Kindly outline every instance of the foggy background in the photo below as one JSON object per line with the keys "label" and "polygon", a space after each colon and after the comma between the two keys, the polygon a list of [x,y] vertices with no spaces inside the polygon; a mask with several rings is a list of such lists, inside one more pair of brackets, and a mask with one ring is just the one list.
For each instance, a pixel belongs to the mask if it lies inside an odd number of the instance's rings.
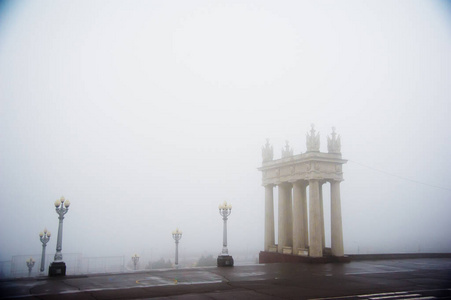
{"label": "foggy background", "polygon": [[[269,137],[277,160],[287,139],[296,154],[306,151],[305,135],[313,122],[321,135],[321,152],[327,152],[326,138],[334,125],[342,139],[342,155],[348,162],[343,168],[345,181],[341,185],[344,245],[346,253],[451,252],[451,159],[451,100],[451,3],[442,1],[76,1],[0,1],[0,260],[42,251],[38,235],[45,227],[53,233],[46,252],[55,253],[58,221],[53,202],[63,195],[72,202],[64,221],[63,253],[81,253],[87,256],[131,255],[135,253],[156,259],[163,257],[173,259],[175,245],[170,233],[178,227],[184,232],[180,247],[181,263],[184,255],[219,254],[222,246],[222,222],[217,205],[226,200],[234,205],[228,224],[229,253],[249,252],[257,254],[263,247],[264,221],[264,189],[261,185],[261,148]],[[327,187],[324,191],[327,245],[330,245],[330,195]]]}

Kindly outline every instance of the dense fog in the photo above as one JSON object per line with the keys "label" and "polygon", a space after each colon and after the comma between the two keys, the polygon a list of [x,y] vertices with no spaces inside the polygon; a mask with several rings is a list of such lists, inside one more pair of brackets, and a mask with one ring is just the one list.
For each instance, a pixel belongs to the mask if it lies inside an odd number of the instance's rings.
{"label": "dense fog", "polygon": [[[451,184],[451,121],[451,4],[444,1],[50,1],[1,1],[0,6],[0,215],[0,260],[5,261],[16,255],[40,254],[41,246],[38,235],[45,227],[53,233],[46,251],[55,253],[58,219],[53,202],[63,195],[72,203],[64,220],[63,253],[79,253],[88,257],[131,255],[137,253],[147,260],[173,259],[174,243],[170,233],[177,228],[183,231],[180,249],[180,257],[220,254],[222,244],[222,222],[217,206],[225,200],[234,206],[228,224],[229,254],[244,253],[256,256],[263,248],[264,220],[264,189],[261,185],[261,148],[268,138],[273,146],[276,159],[281,157],[281,150],[287,139],[297,155],[306,151],[305,136],[313,122],[321,136],[321,152],[327,152],[327,137],[334,125],[341,136],[343,158],[349,160],[343,167],[345,181],[341,183],[343,229],[345,253],[451,252]],[[325,185],[326,245],[330,245],[330,195]]]}

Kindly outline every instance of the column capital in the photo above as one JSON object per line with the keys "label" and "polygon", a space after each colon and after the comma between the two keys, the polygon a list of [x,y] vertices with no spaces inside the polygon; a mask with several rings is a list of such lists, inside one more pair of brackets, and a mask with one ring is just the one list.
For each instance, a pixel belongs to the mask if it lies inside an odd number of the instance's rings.
{"label": "column capital", "polygon": [[343,179],[331,179],[327,180],[328,182],[333,183],[339,183],[345,180]]}
{"label": "column capital", "polygon": [[308,180],[298,180],[290,182],[294,185],[293,186],[297,185],[295,186],[305,186],[305,188],[308,184]]}
{"label": "column capital", "polygon": [[271,183],[263,185],[266,189],[268,186],[268,188],[272,188],[276,185],[274,184]]}
{"label": "column capital", "polygon": [[293,183],[291,182],[280,182],[282,183],[278,183],[277,186],[286,187],[292,187],[293,185]]}

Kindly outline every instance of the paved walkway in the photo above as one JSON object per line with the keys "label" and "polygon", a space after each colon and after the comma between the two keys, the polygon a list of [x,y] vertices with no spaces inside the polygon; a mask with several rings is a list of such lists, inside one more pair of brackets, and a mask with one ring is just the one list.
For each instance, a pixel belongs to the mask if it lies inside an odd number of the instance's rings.
{"label": "paved walkway", "polygon": [[274,264],[243,266],[236,266],[232,268],[197,268],[189,269],[152,271],[129,273],[80,276],[67,276],[63,278],[36,278],[0,281],[0,294],[2,298],[23,299],[195,299],[316,299],[373,299],[377,300],[402,299],[451,299],[451,258],[440,258],[426,259],[415,259],[366,261],[354,261],[349,263],[321,264]]}

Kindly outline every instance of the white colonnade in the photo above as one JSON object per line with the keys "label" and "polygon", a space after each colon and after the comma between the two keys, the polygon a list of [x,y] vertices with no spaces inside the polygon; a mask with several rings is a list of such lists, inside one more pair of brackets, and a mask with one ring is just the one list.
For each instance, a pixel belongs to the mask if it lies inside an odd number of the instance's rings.
{"label": "white colonnade", "polygon": [[[328,153],[319,153],[319,133],[315,133],[313,126],[307,137],[307,152],[299,155],[294,155],[287,142],[286,148],[282,150],[282,159],[273,160],[273,150],[268,141],[263,149],[263,164],[261,168],[265,193],[265,232],[264,251],[315,257],[324,257],[325,243],[324,213],[322,188],[325,183],[330,183],[331,239],[331,256],[344,256],[341,210],[340,183],[343,179],[342,174],[342,165],[347,162],[341,158],[341,151],[340,138],[333,129],[332,137],[328,139]],[[278,239],[276,244],[275,235],[274,190],[277,186],[278,194]],[[308,208],[307,205],[307,188],[308,190]]]}

